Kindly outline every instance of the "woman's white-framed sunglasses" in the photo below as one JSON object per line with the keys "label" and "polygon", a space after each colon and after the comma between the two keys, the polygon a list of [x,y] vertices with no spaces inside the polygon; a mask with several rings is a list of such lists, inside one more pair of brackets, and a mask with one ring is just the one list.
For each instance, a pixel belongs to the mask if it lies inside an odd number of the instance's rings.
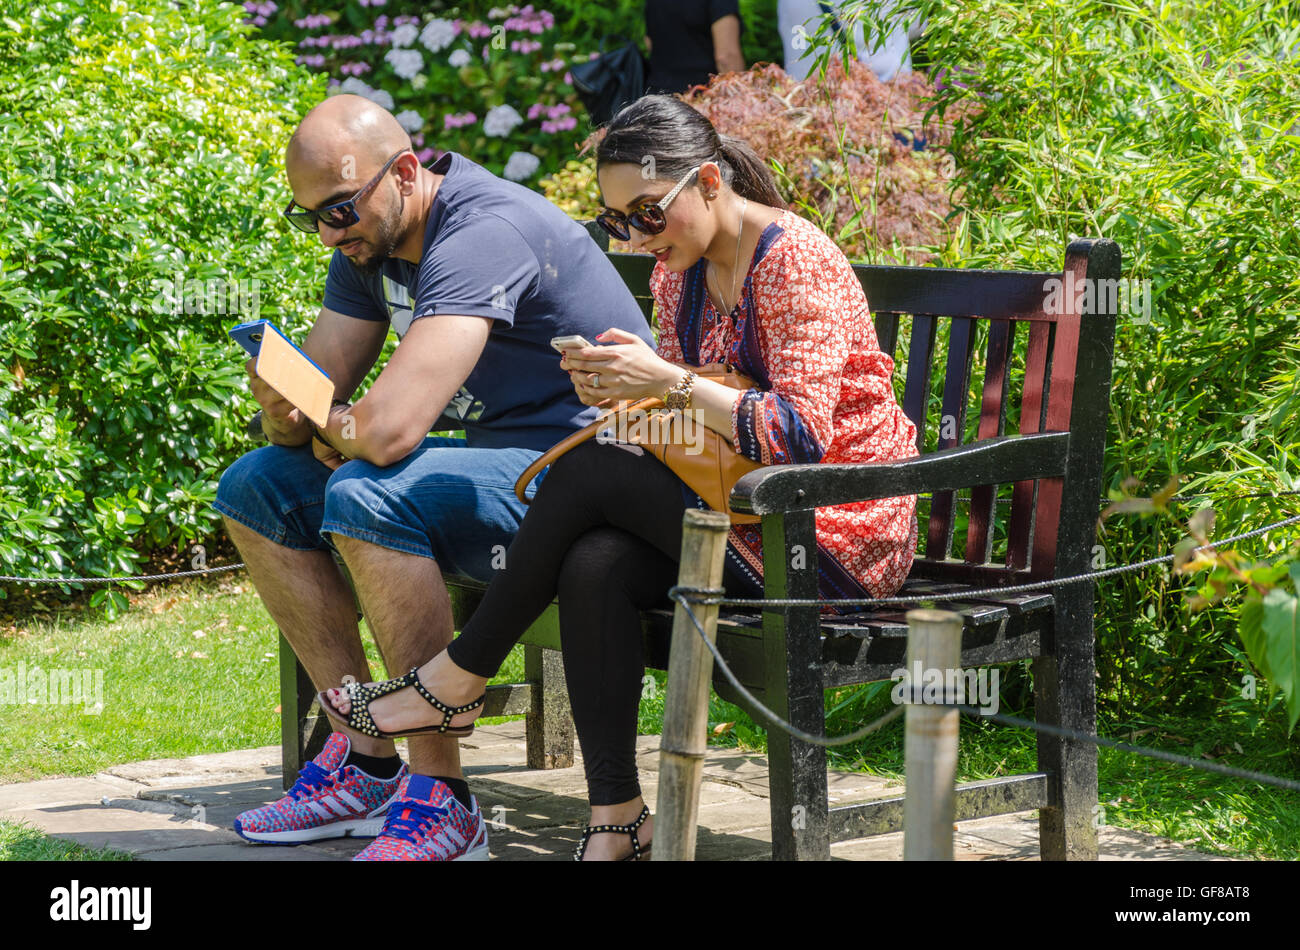
{"label": "woman's white-framed sunglasses", "polygon": [[702,165],[694,168],[683,177],[670,192],[657,202],[646,202],[626,214],[610,209],[601,212],[596,218],[597,223],[613,237],[621,242],[630,240],[629,225],[647,235],[657,235],[666,229],[666,218],[665,213],[672,202],[693,177],[701,170]]}

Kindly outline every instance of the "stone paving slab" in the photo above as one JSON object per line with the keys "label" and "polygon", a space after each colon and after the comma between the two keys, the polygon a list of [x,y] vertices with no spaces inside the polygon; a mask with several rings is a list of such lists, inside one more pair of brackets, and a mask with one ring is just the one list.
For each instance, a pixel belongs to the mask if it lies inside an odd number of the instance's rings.
{"label": "stone paving slab", "polygon": [[[111,847],[135,853],[142,860],[231,861],[287,861],[348,860],[368,843],[358,839],[330,839],[294,847],[251,844],[235,836],[230,824],[239,813],[281,797],[280,748],[271,746],[258,749],[118,765],[92,777],[51,779],[0,787],[0,818],[29,822],[54,836],[92,847]],[[555,770],[528,769],[522,721],[480,728],[462,743],[462,765],[488,820],[491,854],[494,860],[570,860],[588,813],[580,753],[574,768]],[[709,750],[701,790],[697,852],[698,860],[766,860],[770,855],[768,767],[764,756],[727,749]],[[954,851],[957,860],[1035,860],[1039,857],[1036,812],[961,822],[955,826]],[[1105,827],[1100,834],[1102,860],[1222,860],[1140,832]],[[827,781],[832,804],[901,795],[902,782],[854,773],[831,772]],[[902,860],[903,836],[899,833],[831,845],[833,860]],[[637,756],[646,802],[654,809],[658,790],[659,736],[639,736]]]}

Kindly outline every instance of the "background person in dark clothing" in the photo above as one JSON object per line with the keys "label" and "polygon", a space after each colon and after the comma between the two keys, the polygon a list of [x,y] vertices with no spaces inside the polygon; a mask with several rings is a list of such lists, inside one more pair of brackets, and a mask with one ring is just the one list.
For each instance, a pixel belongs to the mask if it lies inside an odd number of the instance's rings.
{"label": "background person in dark clothing", "polygon": [[649,92],[680,93],[694,85],[708,83],[710,75],[746,69],[746,64],[741,49],[742,24],[737,0],[645,0],[645,17],[650,58]]}

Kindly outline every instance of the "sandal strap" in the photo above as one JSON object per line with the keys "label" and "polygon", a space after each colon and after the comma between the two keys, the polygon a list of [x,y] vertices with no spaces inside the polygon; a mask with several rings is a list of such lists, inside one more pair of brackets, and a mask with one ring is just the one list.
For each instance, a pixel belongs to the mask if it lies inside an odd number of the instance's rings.
{"label": "sandal strap", "polygon": [[440,732],[444,732],[451,727],[451,719],[458,714],[471,711],[484,704],[485,694],[480,695],[477,699],[469,703],[455,707],[448,706],[439,700],[423,685],[418,676],[418,668],[414,668],[401,679],[416,690],[418,694],[432,706],[444,714],[443,722],[437,727]]}
{"label": "sandal strap", "polygon": [[473,702],[457,707],[450,707],[440,701],[429,692],[419,680],[418,669],[413,667],[406,675],[375,684],[363,684],[354,681],[344,687],[352,705],[346,721],[347,726],[363,734],[377,738],[382,736],[370,712],[370,703],[379,698],[407,687],[412,687],[430,704],[444,713],[443,722],[436,727],[439,732],[446,732],[451,726],[452,716],[481,707],[485,700],[485,693]]}
{"label": "sandal strap", "polygon": [[351,703],[351,707],[347,720],[348,727],[368,736],[379,738],[379,730],[370,713],[369,704],[374,699],[393,691],[384,688],[386,683],[369,686],[354,682],[347,685],[346,690]]}
{"label": "sandal strap", "polygon": [[581,861],[583,857],[591,835],[599,833],[624,833],[630,836],[633,849],[633,858],[639,860],[642,852],[636,832],[650,816],[648,806],[643,805],[641,812],[637,819],[632,823],[624,825],[604,825],[588,826],[583,830],[580,843],[575,849],[574,856],[574,861]]}

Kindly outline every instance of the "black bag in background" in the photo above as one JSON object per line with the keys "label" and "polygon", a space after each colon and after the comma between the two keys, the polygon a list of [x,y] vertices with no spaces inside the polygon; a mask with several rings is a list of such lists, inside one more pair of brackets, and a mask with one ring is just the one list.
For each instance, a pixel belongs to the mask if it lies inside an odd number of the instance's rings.
{"label": "black bag in background", "polygon": [[571,66],[569,70],[575,90],[590,114],[593,126],[601,126],[608,122],[620,109],[643,96],[646,88],[647,62],[635,43],[629,43],[611,52],[602,52],[598,58],[582,64]]}

